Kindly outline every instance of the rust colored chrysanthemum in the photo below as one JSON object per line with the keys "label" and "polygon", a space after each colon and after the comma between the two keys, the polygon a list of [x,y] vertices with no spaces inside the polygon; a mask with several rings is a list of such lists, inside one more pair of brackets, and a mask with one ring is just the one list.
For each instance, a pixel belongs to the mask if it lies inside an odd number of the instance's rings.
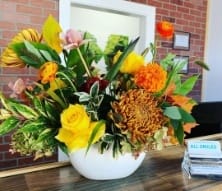
{"label": "rust colored chrysanthemum", "polygon": [[153,136],[156,131],[162,128],[166,121],[162,110],[159,106],[159,101],[144,89],[133,89],[135,90],[130,90],[122,95],[120,98],[120,100],[112,103],[112,107],[113,111],[110,115],[114,121],[116,125],[120,129],[123,134],[127,134],[132,142],[133,143],[145,143],[147,139]]}
{"label": "rust colored chrysanthemum", "polygon": [[160,35],[161,37],[169,39],[173,37],[174,29],[173,24],[167,21],[160,21],[162,22],[158,22],[157,25],[157,31]]}
{"label": "rust colored chrysanthemum", "polygon": [[140,68],[135,75],[134,78],[136,85],[145,89],[150,92],[157,92],[161,90],[162,90],[165,85],[167,77],[167,73],[159,64],[155,63],[150,63],[152,64],[149,64]]}
{"label": "rust colored chrysanthemum", "polygon": [[25,65],[25,64],[17,55],[13,50],[11,47],[11,45],[15,43],[19,43],[24,41],[26,40],[30,42],[37,42],[41,41],[41,36],[36,30],[32,29],[27,29],[23,30],[15,36],[9,44],[7,48],[3,51],[0,61],[1,66],[6,67],[24,67]]}

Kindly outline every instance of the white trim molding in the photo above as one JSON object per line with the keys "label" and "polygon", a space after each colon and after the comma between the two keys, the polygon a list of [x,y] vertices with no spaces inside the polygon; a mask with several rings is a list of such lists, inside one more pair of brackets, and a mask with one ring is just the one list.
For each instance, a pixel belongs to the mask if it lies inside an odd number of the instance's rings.
{"label": "white trim molding", "polygon": [[155,19],[156,9],[155,7],[143,4],[136,3],[123,0],[68,0],[59,0],[59,21],[64,31],[70,28],[71,24],[71,7],[74,6],[82,7],[94,10],[100,10],[110,12],[117,13],[125,15],[130,15],[134,16],[139,17],[140,21],[139,27],[140,35],[140,45],[139,50],[141,51],[148,46],[152,42],[154,42],[155,36]]}

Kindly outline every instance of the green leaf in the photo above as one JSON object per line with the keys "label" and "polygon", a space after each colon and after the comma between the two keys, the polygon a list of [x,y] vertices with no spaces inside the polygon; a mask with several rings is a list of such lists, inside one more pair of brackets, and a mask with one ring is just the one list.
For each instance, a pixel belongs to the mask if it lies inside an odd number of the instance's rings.
{"label": "green leaf", "polygon": [[114,49],[119,48],[117,49],[125,48],[127,45],[129,40],[127,36],[119,35],[111,34],[110,36],[109,34],[108,40],[106,44],[106,46],[104,52],[107,55],[115,53],[117,51],[119,51]]}
{"label": "green leaf", "polygon": [[68,149],[65,144],[58,141],[58,145],[59,147],[62,151],[63,152],[68,156],[69,152]]}
{"label": "green leaf", "polygon": [[6,109],[9,110],[11,109],[9,105],[8,106],[8,101],[7,100],[3,94],[4,93],[0,92],[0,98],[2,106]]}
{"label": "green leaf", "polygon": [[[179,75],[181,74],[178,74],[181,70],[183,67],[185,63],[186,62],[178,63],[178,62],[176,63],[172,61],[172,59],[165,62],[170,62],[165,66],[166,68],[169,63],[171,66],[169,72],[168,70],[168,74],[167,81],[165,87],[161,90],[160,95],[163,94],[168,87],[171,83],[172,82],[178,81]],[[161,65],[164,67],[163,65],[165,64],[162,63]],[[175,57],[173,54],[172,57],[174,56]]]}
{"label": "green leaf", "polygon": [[125,51],[122,53],[118,60],[109,71],[106,76],[106,80],[111,81],[109,82],[113,81],[113,80],[116,76],[119,71],[120,68],[122,64],[126,58],[133,50],[137,43],[139,39],[139,37],[137,38],[129,44]]}
{"label": "green leaf", "polygon": [[114,137],[116,137],[112,134],[109,134],[107,133],[103,136],[102,141],[103,141],[107,143],[112,143],[114,141]]}
{"label": "green leaf", "polygon": [[12,102],[9,103],[9,104],[14,110],[15,111],[27,119],[34,119],[38,117],[38,113],[35,111],[30,107],[24,104]]}
{"label": "green leaf", "polygon": [[142,57],[147,57],[145,56],[149,53],[150,49],[148,46],[147,48],[145,48],[141,54]]}
{"label": "green leaf", "polygon": [[168,53],[165,58],[164,58],[160,61],[160,65],[165,69],[163,70],[167,70],[172,67],[174,63],[173,60],[174,59],[176,55],[171,53]]}
{"label": "green leaf", "polygon": [[50,60],[46,60],[49,61],[55,61],[57,63],[61,63],[61,59],[57,52],[53,49],[47,45],[42,43],[34,42],[32,42],[32,45],[41,52],[42,50],[48,52],[50,55],[52,59]]}
{"label": "green leaf", "polygon": [[47,128],[45,129],[40,133],[38,137],[37,142],[41,142],[48,139],[50,140],[52,137],[53,136],[54,138],[55,134],[54,136],[55,132],[55,130],[54,132],[51,128]]}
{"label": "green leaf", "polygon": [[91,134],[89,139],[88,144],[86,151],[86,153],[87,153],[89,149],[93,142],[93,141],[95,138],[100,129],[103,125],[105,122],[104,120],[100,120],[96,125],[93,130]]}
{"label": "green leaf", "polygon": [[48,61],[52,61],[53,60],[49,52],[45,50],[39,50],[41,54],[44,58],[44,59]]}
{"label": "green leaf", "polygon": [[8,118],[1,123],[0,128],[0,135],[3,135],[8,133],[14,129],[17,128],[18,124],[19,126],[19,120],[16,118],[12,116]]}
{"label": "green leaf", "polygon": [[182,117],[183,122],[188,123],[192,123],[196,122],[195,118],[189,113],[181,108],[179,108],[179,111]]}
{"label": "green leaf", "polygon": [[181,121],[175,120],[170,120],[171,123],[174,128],[174,131],[175,135],[177,138],[180,144],[182,144],[184,140],[184,132],[183,127]]}
{"label": "green leaf", "polygon": [[41,64],[42,65],[39,61],[40,60],[36,60],[36,57],[34,60],[33,57],[24,56],[20,56],[20,59],[24,61],[25,64],[26,62],[26,64],[35,68],[40,68]]}
{"label": "green leaf", "polygon": [[98,95],[99,91],[99,82],[97,81],[91,86],[90,91],[90,96],[92,97],[96,97]]}
{"label": "green leaf", "polygon": [[30,42],[28,43],[29,45],[25,44],[28,46],[30,45],[32,48],[32,52],[31,53],[29,49],[27,49],[24,42],[20,43],[16,43],[11,45],[12,48],[16,53],[26,64],[35,68],[40,68],[43,63],[45,63],[45,61],[54,61],[57,63],[61,63],[61,61],[60,56],[56,53],[57,52],[45,44],[40,43],[36,42]]}
{"label": "green leaf", "polygon": [[196,64],[200,66],[208,71],[210,70],[208,65],[202,61],[198,60],[199,61],[195,61],[195,65]]}
{"label": "green leaf", "polygon": [[86,54],[84,55],[87,60],[87,61],[90,65],[94,60],[97,64],[102,57],[103,55],[103,53],[101,49],[98,45],[97,43],[97,39],[91,34],[89,32],[85,32],[84,35],[84,40],[89,40],[86,48]]}
{"label": "green leaf", "polygon": [[174,93],[176,94],[183,95],[187,95],[193,88],[195,84],[198,79],[199,75],[194,75],[196,76],[192,76],[188,78],[185,82],[180,85],[178,89],[176,89]]}
{"label": "green leaf", "polygon": [[59,112],[56,112],[56,109],[53,104],[49,102],[48,102],[46,99],[44,103],[45,107],[45,110],[49,119],[53,121],[51,122],[57,122],[58,120],[56,119],[59,119]]}
{"label": "green leaf", "polygon": [[91,98],[91,97],[88,93],[84,92],[75,92],[74,94],[78,96],[79,97],[79,101],[80,103],[89,101]]}
{"label": "green leaf", "polygon": [[176,106],[172,106],[170,107],[166,107],[164,111],[164,115],[172,119],[179,120],[182,118],[179,108]]}
{"label": "green leaf", "polygon": [[38,59],[42,62],[46,61],[42,58],[42,57],[39,51],[37,50],[39,49],[37,49],[29,42],[25,40],[24,43],[25,46],[28,51],[33,54],[37,57],[38,57]]}
{"label": "green leaf", "polygon": [[46,126],[45,122],[41,120],[36,120],[38,121],[27,121],[25,125],[23,125],[23,127],[18,130],[22,132],[27,132],[31,133],[35,131],[39,131],[39,130],[44,128]]}
{"label": "green leaf", "polygon": [[41,100],[39,99],[41,98],[35,97],[33,99],[33,103],[35,108],[42,116],[47,117],[47,112],[46,114],[45,108]]}
{"label": "green leaf", "polygon": [[[85,73],[85,70],[84,65],[83,65],[78,52],[77,49],[72,49],[69,53],[68,57],[67,58],[67,68],[72,68],[73,72],[75,72],[76,76],[75,82],[77,83],[75,84],[82,84],[84,81],[84,77],[83,77]],[[80,46],[79,48],[83,56],[84,57],[85,57],[84,53],[85,49],[84,51],[84,46]]]}

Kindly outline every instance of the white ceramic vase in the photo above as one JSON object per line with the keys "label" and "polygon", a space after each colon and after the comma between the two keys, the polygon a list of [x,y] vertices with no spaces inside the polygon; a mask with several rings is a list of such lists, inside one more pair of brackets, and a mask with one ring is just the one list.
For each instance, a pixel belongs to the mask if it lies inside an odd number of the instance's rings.
{"label": "white ceramic vase", "polygon": [[143,161],[145,157],[145,153],[140,153],[140,154],[136,159],[131,153],[127,153],[123,155],[119,155],[117,158],[113,158],[112,151],[111,149],[107,151],[106,150],[103,154],[99,154],[97,146],[92,145],[86,155],[86,149],[82,149],[75,152],[69,154],[70,158],[70,160],[73,166],[80,174],[89,179],[98,180],[107,180],[123,178],[128,176],[134,173],[139,167]]}

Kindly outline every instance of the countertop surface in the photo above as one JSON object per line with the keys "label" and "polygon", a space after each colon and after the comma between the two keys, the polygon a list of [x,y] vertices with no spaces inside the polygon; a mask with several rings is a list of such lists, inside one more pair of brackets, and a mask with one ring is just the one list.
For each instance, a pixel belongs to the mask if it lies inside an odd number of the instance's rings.
{"label": "countertop surface", "polygon": [[87,179],[78,174],[78,173],[71,165],[44,170],[6,177],[0,178],[0,191],[73,191],[133,191],[185,191],[222,191],[222,180],[214,180],[203,177],[194,177],[190,178],[182,171],[181,166],[184,150],[184,148],[180,146],[172,146],[160,151],[154,151],[148,152],[146,157],[139,169],[135,173],[128,177],[114,180],[104,180],[100,181]]}

